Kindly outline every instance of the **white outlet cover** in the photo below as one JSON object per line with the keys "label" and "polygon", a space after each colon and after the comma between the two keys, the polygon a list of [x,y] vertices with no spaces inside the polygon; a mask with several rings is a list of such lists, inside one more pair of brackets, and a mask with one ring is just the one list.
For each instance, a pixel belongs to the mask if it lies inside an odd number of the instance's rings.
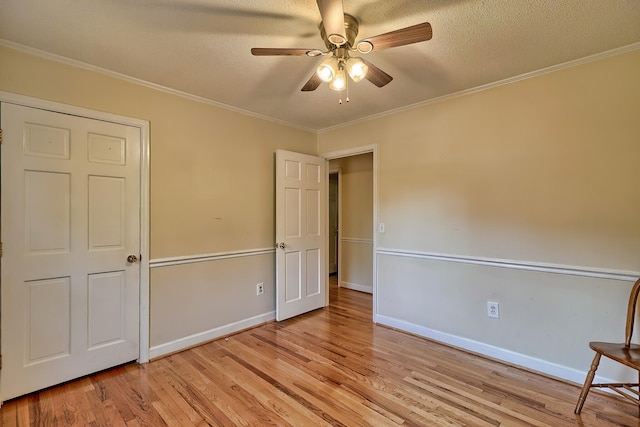
{"label": "white outlet cover", "polygon": [[491,318],[494,318],[499,319],[500,317],[499,303],[497,302],[487,302],[487,316]]}

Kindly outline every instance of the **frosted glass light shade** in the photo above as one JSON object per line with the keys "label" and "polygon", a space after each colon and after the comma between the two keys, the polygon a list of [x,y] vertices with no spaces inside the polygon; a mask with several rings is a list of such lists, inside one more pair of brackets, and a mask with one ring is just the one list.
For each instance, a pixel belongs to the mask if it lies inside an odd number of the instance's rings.
{"label": "frosted glass light shade", "polygon": [[364,61],[360,58],[355,57],[353,58],[349,58],[346,65],[348,74],[354,82],[358,82],[362,80],[366,75],[368,71],[368,67]]}
{"label": "frosted glass light shade", "polygon": [[317,68],[316,72],[319,78],[324,82],[331,82],[334,78],[337,73],[338,69],[338,62],[337,58],[333,57],[328,58],[321,63]]}
{"label": "frosted glass light shade", "polygon": [[346,79],[346,74],[344,69],[340,68],[336,73],[333,79],[329,84],[329,88],[336,91],[341,91],[345,89],[347,84]]}

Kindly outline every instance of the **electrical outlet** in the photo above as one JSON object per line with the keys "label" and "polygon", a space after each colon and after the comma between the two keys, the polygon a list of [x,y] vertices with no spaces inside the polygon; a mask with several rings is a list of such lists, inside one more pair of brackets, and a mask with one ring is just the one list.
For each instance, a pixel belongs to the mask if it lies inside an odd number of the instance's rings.
{"label": "electrical outlet", "polygon": [[258,296],[263,295],[264,293],[264,284],[262,283],[258,283],[256,286],[256,291]]}
{"label": "electrical outlet", "polygon": [[494,318],[499,319],[500,317],[499,303],[497,302],[487,302],[487,316],[491,318]]}

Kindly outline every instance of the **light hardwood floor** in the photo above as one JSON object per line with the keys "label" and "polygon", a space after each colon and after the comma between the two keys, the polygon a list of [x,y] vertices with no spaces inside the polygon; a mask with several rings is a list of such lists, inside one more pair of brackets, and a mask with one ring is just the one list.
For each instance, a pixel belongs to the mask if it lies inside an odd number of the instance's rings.
{"label": "light hardwood floor", "polygon": [[470,426],[638,426],[638,407],[614,397],[592,390],[580,417],[572,414],[580,388],[430,341],[372,324],[371,295],[335,287],[333,280],[330,307],[279,323],[271,323],[142,365],[130,364],[7,402],[0,409],[2,426],[194,426],[271,425],[304,426],[318,425],[349,426],[371,425]]}

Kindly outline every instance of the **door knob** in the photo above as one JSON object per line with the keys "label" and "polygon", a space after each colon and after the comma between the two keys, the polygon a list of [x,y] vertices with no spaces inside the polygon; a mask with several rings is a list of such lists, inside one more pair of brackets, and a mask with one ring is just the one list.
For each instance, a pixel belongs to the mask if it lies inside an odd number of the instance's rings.
{"label": "door knob", "polygon": [[138,261],[138,259],[136,255],[135,255],[132,254],[127,257],[127,262],[130,263],[134,263]]}
{"label": "door knob", "polygon": [[286,244],[283,242],[281,243],[276,243],[276,248],[283,249],[283,251],[286,247]]}

